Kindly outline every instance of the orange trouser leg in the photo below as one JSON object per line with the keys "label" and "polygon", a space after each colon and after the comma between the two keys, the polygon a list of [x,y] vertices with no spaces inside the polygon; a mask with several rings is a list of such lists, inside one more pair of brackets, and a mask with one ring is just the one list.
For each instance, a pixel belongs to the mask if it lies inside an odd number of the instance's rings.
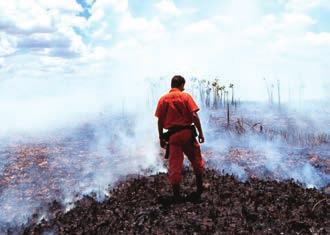
{"label": "orange trouser leg", "polygon": [[183,150],[181,145],[171,144],[170,143],[170,148],[169,167],[169,178],[170,184],[174,185],[175,184],[179,184],[181,181],[182,176],[181,175],[183,164]]}
{"label": "orange trouser leg", "polygon": [[204,170],[204,166],[205,164],[202,158],[201,151],[199,143],[195,140],[194,142],[186,145],[183,148],[184,153],[188,158],[192,165],[195,174],[202,174]]}

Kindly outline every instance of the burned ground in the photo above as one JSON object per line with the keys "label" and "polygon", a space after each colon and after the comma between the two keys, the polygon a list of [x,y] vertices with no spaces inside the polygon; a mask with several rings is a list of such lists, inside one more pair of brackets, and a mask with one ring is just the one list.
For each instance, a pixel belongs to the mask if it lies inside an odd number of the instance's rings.
{"label": "burned ground", "polygon": [[[158,201],[161,196],[167,195],[171,193],[166,174],[162,173],[149,176],[133,176],[122,179],[109,193],[109,197],[99,203],[93,195],[86,196],[75,203],[75,207],[67,212],[59,203],[54,202],[49,206],[48,219],[39,221],[37,214],[30,222],[23,233],[28,234],[40,234],[50,231],[60,234],[195,234],[281,234],[329,234],[329,196],[314,189],[307,189],[291,181],[280,182],[251,179],[245,182],[239,182],[233,176],[219,174],[216,170],[207,169],[205,173],[205,181],[206,189],[200,202],[185,201],[179,204],[163,204]],[[187,196],[194,188],[194,177],[191,170],[185,169],[183,173],[182,191]]]}
{"label": "burned ground", "polygon": [[[312,136],[300,135],[289,136],[290,141],[286,141],[287,133],[281,131],[285,126],[274,127],[263,124],[263,129],[254,125],[255,121],[245,118],[241,121],[237,115],[232,117],[231,125],[227,126],[225,118],[211,114],[207,119],[206,143],[202,145],[203,155],[209,168],[206,172],[206,183],[210,185],[203,196],[202,203],[194,203],[187,201],[181,204],[164,206],[158,201],[158,197],[171,194],[166,175],[162,173],[152,175],[164,170],[162,165],[163,155],[158,149],[158,143],[152,142],[145,144],[137,133],[128,132],[121,135],[131,121],[121,117],[115,120],[113,125],[108,124],[108,119],[95,122],[100,128],[90,125],[83,126],[68,135],[54,135],[49,138],[27,142],[15,142],[1,149],[0,157],[2,161],[0,177],[0,234],[13,233],[39,234],[50,231],[60,234],[146,234],[189,233],[212,234],[217,232],[221,234],[245,233],[262,234],[298,233],[303,234],[327,234],[329,199],[329,135],[318,135]],[[184,174],[183,191],[187,194],[194,188],[194,177],[190,171],[185,170]],[[130,174],[141,174],[152,165],[153,169],[142,176],[125,177]],[[107,192],[107,185],[111,185],[110,196],[103,200],[102,195]],[[303,184],[299,185],[287,180],[292,177]],[[147,156],[151,156],[152,161],[146,164]],[[119,120],[123,121],[120,125],[115,128]],[[233,174],[235,177],[224,174]],[[310,187],[318,189],[305,189]],[[54,200],[58,201],[50,204]]]}

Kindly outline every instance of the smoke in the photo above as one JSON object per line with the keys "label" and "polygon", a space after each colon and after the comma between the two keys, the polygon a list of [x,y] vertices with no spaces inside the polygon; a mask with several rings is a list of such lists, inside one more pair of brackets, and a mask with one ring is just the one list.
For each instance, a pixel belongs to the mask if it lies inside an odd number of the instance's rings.
{"label": "smoke", "polygon": [[[149,13],[151,17],[141,17],[124,1],[91,1],[88,11],[91,16],[79,23],[69,18],[49,18],[57,32],[45,35],[49,41],[60,38],[68,39],[69,48],[59,48],[58,52],[41,41],[38,48],[27,46],[33,35],[12,34],[11,26],[5,27],[4,38],[12,38],[28,47],[20,48],[6,40],[5,48],[12,47],[16,53],[0,59],[0,224],[10,223],[21,224],[34,212],[56,198],[70,208],[77,195],[95,192],[101,201],[109,185],[113,186],[117,180],[130,174],[165,171],[159,156],[158,138],[154,111],[158,98],[168,90],[170,78],[174,72],[189,78],[194,75],[201,79],[219,78],[222,85],[235,84],[235,95],[242,100],[268,100],[271,92],[273,105],[243,102],[233,113],[232,122],[242,118],[246,132],[240,135],[225,128],[225,111],[223,107],[217,110],[206,109],[199,94],[198,85],[191,80],[187,82],[187,89],[198,100],[201,107],[201,117],[207,141],[202,147],[206,158],[210,152],[209,165],[221,171],[236,175],[242,181],[253,175],[262,178],[266,176],[280,180],[293,178],[309,186],[321,187],[329,183],[329,176],[318,169],[308,161],[308,154],[315,154],[321,159],[329,155],[329,142],[313,147],[292,146],[276,134],[270,139],[251,130],[251,125],[260,122],[269,133],[286,131],[293,140],[302,133],[329,134],[329,104],[328,100],[329,68],[327,60],[329,52],[328,34],[324,32],[313,32],[313,24],[319,26],[313,16],[290,11],[281,3],[263,3],[254,0],[244,1],[224,1],[205,5],[203,12],[187,13],[184,6],[175,17],[161,15],[153,8]],[[278,105],[277,81],[280,81],[280,111]],[[278,12],[269,12],[268,5],[274,5]],[[55,10],[49,5],[42,16]],[[23,17],[26,12],[14,7]],[[4,4],[4,12],[11,16],[12,10],[7,11]],[[10,17],[14,25],[21,25]],[[76,58],[70,57],[74,49]]]}
{"label": "smoke", "polygon": [[30,78],[28,82],[23,78],[3,80],[0,84],[0,98],[2,113],[0,120],[2,124],[0,128],[0,136],[11,135],[18,132],[35,133],[42,134],[40,133],[54,130],[72,128],[79,126],[82,122],[87,122],[96,116],[110,108],[113,113],[130,109],[138,102],[135,98],[138,93],[134,91],[133,87],[137,84],[123,88],[119,83],[115,83],[108,79],[102,78],[90,80],[91,79],[71,79],[73,80],[60,79]]}
{"label": "smoke", "polygon": [[[149,174],[166,171],[161,160],[154,111],[159,97],[168,89],[169,77],[141,79],[129,79],[124,76],[122,80],[101,78],[89,79],[31,79],[31,83],[19,78],[3,81],[0,85],[0,101],[4,115],[0,116],[1,128],[0,177],[1,181],[0,196],[1,213],[0,222],[2,228],[23,223],[35,212],[45,213],[45,207],[53,200],[59,200],[69,210],[81,195],[95,193],[98,200],[103,200],[107,193],[109,185],[113,186],[121,179],[131,174]],[[305,150],[300,147],[294,149],[279,137],[269,140],[258,134],[252,132],[246,123],[246,133],[239,135],[225,128],[225,110],[221,107],[216,110],[206,108],[199,96],[198,81],[187,79],[187,90],[194,95],[201,107],[201,117],[207,142],[202,146],[204,156],[210,166],[222,172],[232,174],[241,180],[247,180],[250,176],[282,180],[293,178],[308,187],[320,188],[329,183],[329,176],[312,165],[306,158],[308,153],[319,153],[320,157],[324,156],[326,145]],[[233,114],[232,122],[237,118],[243,118],[247,123],[262,122],[265,128],[275,129],[302,130],[313,126],[313,131],[322,131],[329,120],[326,116],[314,114],[314,118],[307,118],[301,108],[297,109],[283,107],[279,110],[266,104],[243,103],[235,109],[231,106]]]}
{"label": "smoke", "polygon": [[[73,202],[82,195],[94,192],[101,201],[107,193],[109,185],[113,186],[119,179],[130,174],[141,174],[145,171],[154,173],[165,170],[159,158],[158,142],[155,119],[153,115],[156,96],[148,97],[150,88],[148,83],[137,81],[120,80],[116,82],[110,79],[101,78],[95,79],[48,79],[30,78],[28,84],[25,79],[18,78],[10,80],[5,80],[0,83],[0,105],[2,113],[1,118],[0,136],[1,142],[0,161],[0,203],[1,207],[0,226],[5,231],[6,224],[10,226],[18,225],[25,222],[34,212],[42,210],[53,200],[58,200],[67,207],[71,207]],[[154,90],[159,89],[158,85]]]}
{"label": "smoke", "polygon": [[[329,163],[323,159],[327,159],[329,146],[329,130],[326,128],[329,124],[329,119],[325,116],[324,112],[316,112],[311,115],[307,114],[303,114],[302,109],[297,110],[289,106],[283,105],[279,110],[277,106],[271,108],[269,104],[257,103],[245,103],[236,109],[232,107],[231,127],[227,129],[226,124],[226,109],[216,111],[206,111],[209,122],[211,119],[211,128],[207,128],[207,142],[203,147],[210,166],[215,168],[222,172],[233,174],[238,178],[242,180],[246,180],[251,177],[276,180],[282,181],[292,179],[301,183],[306,187],[314,188],[322,188],[330,184],[330,178],[327,170],[320,170],[324,167],[327,168]],[[324,110],[327,114],[328,110],[324,109],[323,104],[313,103],[313,105],[307,104],[303,109]],[[311,133],[317,137],[319,135],[325,136],[320,143],[308,142]],[[234,127],[237,126],[236,119],[240,119],[245,132],[239,134]],[[254,123],[260,123],[264,129],[261,133],[259,129],[253,129]],[[311,156],[315,156],[319,163],[315,164],[311,160]]]}
{"label": "smoke", "polygon": [[35,204],[27,203],[27,202],[23,200],[23,201],[18,198],[22,192],[19,187],[17,190],[5,190],[1,193],[7,196],[5,197],[1,197],[1,213],[0,211],[1,223],[2,225],[6,224],[13,225],[11,224],[16,224],[18,222],[27,221],[27,220],[31,215],[31,211],[35,210],[36,205]]}

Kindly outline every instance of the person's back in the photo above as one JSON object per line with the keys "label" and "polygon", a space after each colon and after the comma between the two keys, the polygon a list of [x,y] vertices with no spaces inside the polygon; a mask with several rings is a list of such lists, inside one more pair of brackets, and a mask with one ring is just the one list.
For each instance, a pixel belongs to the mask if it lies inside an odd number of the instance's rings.
{"label": "person's back", "polygon": [[[203,191],[202,180],[202,175],[204,168],[204,162],[201,155],[200,146],[195,138],[195,126],[198,129],[198,136],[200,144],[204,142],[204,137],[199,118],[197,114],[199,108],[191,96],[187,93],[183,92],[185,83],[185,79],[181,76],[173,76],[171,83],[171,89],[169,93],[161,97],[158,103],[155,115],[158,119],[158,128],[160,140],[160,144],[162,148],[169,147],[169,180],[173,188],[174,198],[176,199],[180,198],[179,188],[182,176],[181,174],[183,163],[183,153],[187,156],[193,166],[196,177],[197,190],[195,194],[198,199]],[[168,129],[167,135],[168,139],[164,138],[163,128]],[[192,126],[192,122],[196,125]]]}
{"label": "person's back", "polygon": [[187,126],[192,124],[193,120],[193,112],[197,112],[199,109],[189,94],[181,91],[177,88],[172,88],[169,93],[165,94],[160,100],[158,104],[164,106],[157,109],[160,112],[156,113],[156,117],[162,117],[164,121],[163,126],[166,129],[176,126]]}

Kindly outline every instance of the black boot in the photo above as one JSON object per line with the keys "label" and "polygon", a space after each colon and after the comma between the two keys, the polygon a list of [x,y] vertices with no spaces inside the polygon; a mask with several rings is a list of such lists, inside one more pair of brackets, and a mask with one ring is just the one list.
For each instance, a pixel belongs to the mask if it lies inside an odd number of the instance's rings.
{"label": "black boot", "polygon": [[164,206],[166,207],[172,205],[170,204],[175,204],[184,202],[184,198],[180,196],[180,184],[174,184],[176,185],[172,185],[173,195],[169,196],[161,196],[158,198],[158,202]]}
{"label": "black boot", "polygon": [[201,196],[203,192],[203,179],[202,174],[196,174],[196,183],[197,189],[194,193],[193,191],[189,196],[188,194],[187,200],[192,202],[197,203],[201,202]]}
{"label": "black boot", "polygon": [[203,186],[203,175],[201,174],[196,174],[196,183],[197,189],[196,193],[200,195],[202,194],[204,189]]}
{"label": "black boot", "polygon": [[180,184],[176,184],[172,185],[173,194],[173,198],[174,202],[181,202],[182,196],[181,198],[180,191]]}

